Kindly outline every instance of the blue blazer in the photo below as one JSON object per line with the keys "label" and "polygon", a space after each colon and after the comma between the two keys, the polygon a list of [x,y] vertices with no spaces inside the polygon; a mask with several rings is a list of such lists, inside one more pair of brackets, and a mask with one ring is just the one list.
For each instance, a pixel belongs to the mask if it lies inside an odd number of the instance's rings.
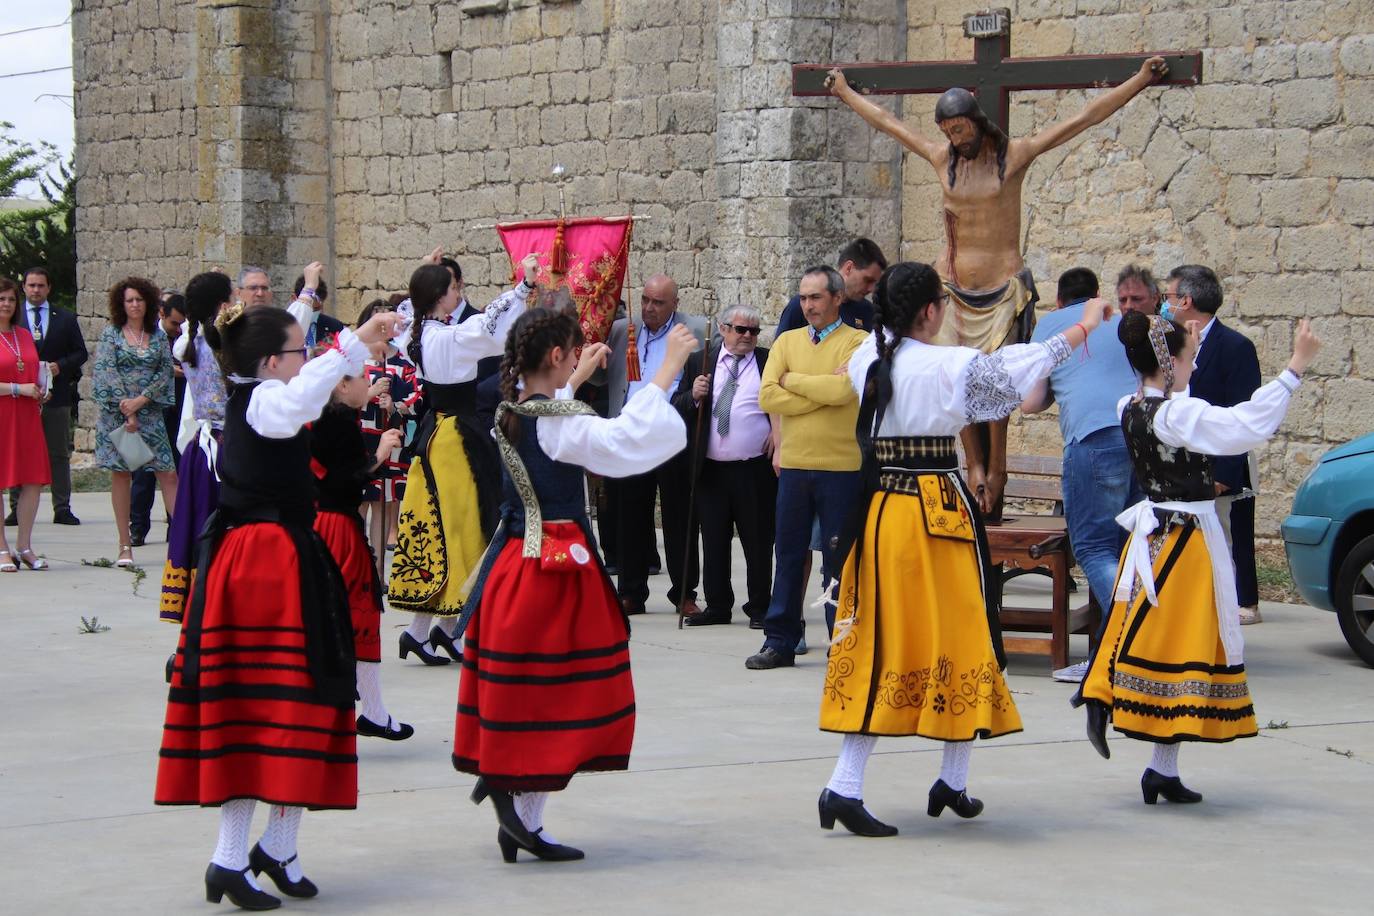
{"label": "blue blazer", "polygon": [[[1256,349],[1253,343],[1241,333],[1224,325],[1217,319],[1208,332],[1199,351],[1190,383],[1190,394],[1216,406],[1231,407],[1249,400],[1261,384],[1261,372]],[[1247,459],[1243,456],[1214,457],[1213,464],[1216,480],[1230,489],[1238,491],[1251,484]]]}

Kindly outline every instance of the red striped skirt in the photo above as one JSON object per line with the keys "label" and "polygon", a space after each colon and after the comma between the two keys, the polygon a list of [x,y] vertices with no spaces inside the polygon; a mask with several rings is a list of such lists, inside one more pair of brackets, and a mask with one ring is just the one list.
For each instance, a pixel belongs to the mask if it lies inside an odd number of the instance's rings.
{"label": "red striped skirt", "polygon": [[[506,543],[487,578],[480,605],[467,626],[459,687],[453,758],[455,769],[484,777],[493,788],[515,791],[557,791],[565,787],[575,772],[627,769],[635,725],[635,706],[626,621],[601,566],[596,560],[560,573],[542,570],[539,558],[522,559],[523,540],[515,538]],[[580,526],[570,523],[545,523],[545,534],[588,546]]]}
{"label": "red striped skirt", "polygon": [[326,705],[318,696],[307,662],[300,594],[300,561],[291,535],[278,524],[258,523],[239,526],[224,534],[205,577],[206,596],[202,626],[198,684],[188,686],[182,678],[186,633],[183,627],[170,689],[156,783],[155,803],[217,805],[234,798],[253,798],[277,805],[355,809],[357,798],[356,734],[353,708]]}
{"label": "red striped skirt", "polygon": [[340,568],[347,591],[354,638],[355,655],[358,661],[381,663],[380,631],[382,608],[374,557],[364,537],[361,515],[320,509],[316,516],[314,527]]}

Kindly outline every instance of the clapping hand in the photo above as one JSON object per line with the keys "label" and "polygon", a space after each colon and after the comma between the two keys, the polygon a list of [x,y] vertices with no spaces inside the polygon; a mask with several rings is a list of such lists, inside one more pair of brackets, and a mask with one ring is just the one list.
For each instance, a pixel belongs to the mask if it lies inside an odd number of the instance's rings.
{"label": "clapping hand", "polygon": [[1321,339],[1312,331],[1309,319],[1305,318],[1299,321],[1295,334],[1293,353],[1287,368],[1295,374],[1301,376],[1318,353],[1322,345]]}
{"label": "clapping hand", "polygon": [[569,381],[571,387],[574,392],[599,368],[604,368],[611,349],[604,343],[599,342],[585,346],[582,350],[576,367]]}
{"label": "clapping hand", "polygon": [[384,342],[394,337],[398,329],[406,323],[405,317],[399,313],[387,312],[385,313],[376,313],[361,327],[356,332],[357,338],[365,344],[372,344]]}
{"label": "clapping hand", "polygon": [[535,285],[535,278],[537,277],[539,266],[539,256],[538,252],[531,252],[522,259],[520,263],[523,273],[523,281],[531,287]]}
{"label": "clapping hand", "polygon": [[304,289],[318,290],[319,286],[319,282],[323,272],[324,266],[321,261],[313,261],[305,266],[303,270],[304,284]]}

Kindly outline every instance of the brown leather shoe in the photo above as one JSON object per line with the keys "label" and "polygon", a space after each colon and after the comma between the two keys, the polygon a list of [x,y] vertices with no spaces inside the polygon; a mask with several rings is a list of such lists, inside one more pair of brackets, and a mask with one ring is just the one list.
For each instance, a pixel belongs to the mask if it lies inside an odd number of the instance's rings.
{"label": "brown leather shoe", "polygon": [[704,612],[694,599],[687,599],[681,606],[681,615],[685,618],[692,618],[700,615]]}
{"label": "brown leather shoe", "polygon": [[638,615],[647,613],[644,603],[627,598],[621,598],[620,602],[623,612],[628,616]]}

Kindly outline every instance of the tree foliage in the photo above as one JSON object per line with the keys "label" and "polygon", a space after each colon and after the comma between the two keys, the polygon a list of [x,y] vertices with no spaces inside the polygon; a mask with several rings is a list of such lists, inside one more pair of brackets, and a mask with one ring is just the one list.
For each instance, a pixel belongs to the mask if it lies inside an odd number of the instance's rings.
{"label": "tree foliage", "polygon": [[50,272],[52,283],[51,302],[70,308],[74,306],[76,289],[75,178],[72,164],[59,162],[55,148],[43,141],[36,146],[14,139],[11,134],[14,125],[0,121],[0,198],[14,199],[20,186],[27,182],[36,181],[44,201],[34,201],[34,206],[0,210],[0,274],[18,280],[28,267],[43,266]]}

